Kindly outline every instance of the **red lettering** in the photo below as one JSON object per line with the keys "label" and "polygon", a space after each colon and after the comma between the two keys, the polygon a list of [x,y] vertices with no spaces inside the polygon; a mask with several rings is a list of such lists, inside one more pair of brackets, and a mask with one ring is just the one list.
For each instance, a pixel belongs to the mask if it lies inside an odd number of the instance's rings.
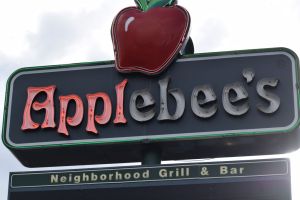
{"label": "red lettering", "polygon": [[[83,111],[84,111],[83,107],[83,103],[80,97],[76,95],[70,95],[66,96],[61,96],[59,97],[60,103],[60,118],[59,123],[58,132],[61,133],[66,136],[70,136],[66,127],[66,123],[71,126],[75,126],[79,125],[82,121],[83,117]],[[66,117],[69,103],[72,100],[74,100],[76,105],[76,108],[75,113],[73,117]]]}
{"label": "red lettering", "polygon": [[116,112],[116,116],[114,120],[114,123],[117,124],[123,124],[127,123],[127,121],[124,115],[124,90],[128,81],[129,80],[125,79],[115,87],[117,96],[117,103]]}
{"label": "red lettering", "polygon": [[[98,134],[98,132],[95,126],[95,121],[99,124],[103,125],[107,123],[110,120],[112,112],[112,106],[111,101],[109,97],[106,93],[99,92],[99,93],[92,94],[88,94],[86,95],[88,102],[88,122],[87,124],[86,131],[96,133],[94,134]],[[103,101],[104,108],[103,109],[103,113],[100,115],[96,115],[95,117],[95,109],[96,103],[99,98],[101,98]]]}
{"label": "red lettering", "polygon": [[[31,117],[31,107],[36,111],[38,111],[44,109],[46,110],[44,121],[41,126],[43,128],[54,128],[56,125],[54,119],[54,103],[53,98],[56,87],[55,85],[50,85],[52,86],[42,87],[28,87],[27,92],[27,99],[23,115],[23,122],[20,130],[37,129],[39,126],[39,124],[34,122],[33,121]],[[33,103],[34,98],[41,92],[42,92],[46,93],[47,97],[45,101],[41,103],[42,102],[35,102]]]}

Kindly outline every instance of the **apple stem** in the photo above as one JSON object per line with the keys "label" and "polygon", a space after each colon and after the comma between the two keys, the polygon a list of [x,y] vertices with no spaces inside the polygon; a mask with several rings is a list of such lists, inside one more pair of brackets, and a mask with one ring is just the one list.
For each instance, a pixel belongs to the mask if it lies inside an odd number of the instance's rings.
{"label": "apple stem", "polygon": [[135,0],[135,2],[140,9],[144,11],[147,11],[153,8],[158,7],[162,7],[171,6],[177,3],[177,0]]}

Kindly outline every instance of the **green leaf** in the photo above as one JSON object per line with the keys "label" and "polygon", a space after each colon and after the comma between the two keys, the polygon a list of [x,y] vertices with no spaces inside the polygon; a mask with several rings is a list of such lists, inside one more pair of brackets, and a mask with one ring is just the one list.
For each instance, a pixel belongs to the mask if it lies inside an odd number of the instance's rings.
{"label": "green leaf", "polygon": [[143,10],[144,11],[146,11],[153,8],[157,7],[161,7],[170,6],[176,3],[178,1],[174,0],[135,0],[135,1],[139,8]]}
{"label": "green leaf", "polygon": [[135,0],[135,2],[140,9],[144,11],[148,10],[148,4],[147,0]]}
{"label": "green leaf", "polygon": [[151,0],[148,5],[148,9],[158,7],[164,7],[170,5],[172,5],[172,2],[175,0]]}

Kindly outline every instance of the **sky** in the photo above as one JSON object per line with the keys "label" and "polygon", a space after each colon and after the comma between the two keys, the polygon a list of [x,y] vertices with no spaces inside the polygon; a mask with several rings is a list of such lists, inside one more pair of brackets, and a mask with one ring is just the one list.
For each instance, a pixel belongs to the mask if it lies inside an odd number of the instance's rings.
{"label": "sky", "polygon": [[[128,6],[134,6],[134,0],[15,0],[0,0],[0,113],[3,113],[4,98],[6,81],[11,73],[17,69],[22,67],[97,61],[113,60],[113,48],[110,35],[110,30],[113,19],[120,10]],[[300,0],[212,0],[208,1],[200,0],[179,0],[179,4],[187,9],[191,16],[191,36],[194,42],[196,53],[276,47],[288,47],[300,55]],[[45,170],[47,169],[30,169],[23,167],[15,157],[0,142],[0,200],[4,200],[7,196],[8,176],[11,171]],[[300,151],[284,155],[277,155],[291,158],[292,166],[292,179],[293,199],[300,199],[299,183]],[[0,128],[3,122],[0,118]]]}

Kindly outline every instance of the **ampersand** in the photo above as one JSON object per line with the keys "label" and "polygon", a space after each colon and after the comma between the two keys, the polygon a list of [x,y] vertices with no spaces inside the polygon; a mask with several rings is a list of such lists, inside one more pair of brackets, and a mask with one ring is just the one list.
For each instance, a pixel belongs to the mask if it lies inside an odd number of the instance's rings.
{"label": "ampersand", "polygon": [[207,168],[208,167],[202,167],[201,171],[201,175],[204,176],[209,176],[209,172]]}

